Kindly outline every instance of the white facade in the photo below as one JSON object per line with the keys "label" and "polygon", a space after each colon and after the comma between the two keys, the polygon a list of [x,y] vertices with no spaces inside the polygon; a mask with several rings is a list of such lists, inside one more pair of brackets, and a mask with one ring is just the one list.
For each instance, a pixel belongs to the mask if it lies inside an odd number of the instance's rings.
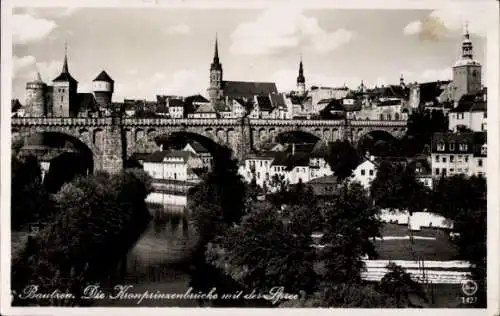
{"label": "white facade", "polygon": [[155,179],[170,180],[176,180],[185,181],[188,179],[187,174],[187,164],[182,158],[172,157],[166,157],[163,162],[155,163],[157,162],[148,162],[146,161],[143,163],[144,169],[151,177]]}
{"label": "white facade", "polygon": [[310,158],[309,164],[310,174],[310,180],[322,177],[327,176],[333,175],[333,171],[331,169],[329,165],[324,158],[319,158],[315,157],[317,158]]}
{"label": "white facade", "polygon": [[370,157],[370,159],[367,159],[357,166],[353,173],[351,177],[351,181],[356,181],[360,183],[366,190],[371,186],[371,182],[376,178],[377,168],[373,157]]}
{"label": "white facade", "polygon": [[244,178],[246,182],[251,182],[255,176],[256,183],[262,188],[263,184],[271,179],[271,174],[270,172],[271,164],[274,159],[273,157],[253,157],[245,160],[244,166],[240,167],[239,171],[240,175]]}
{"label": "white facade", "polygon": [[424,186],[432,190],[433,188],[433,179],[432,175],[417,175],[416,177],[417,181],[421,182]]}
{"label": "white facade", "polygon": [[301,181],[304,183],[311,181],[310,174],[310,170],[309,166],[296,166],[291,170],[287,170],[286,166],[277,165],[273,165],[270,170],[271,179],[274,175],[283,176],[286,181],[290,184],[295,184]]}
{"label": "white facade", "polygon": [[213,112],[203,112],[199,113],[195,112],[196,113],[191,113],[188,115],[190,119],[191,118],[217,118],[217,113]]}
{"label": "white facade", "polygon": [[167,109],[169,109],[169,112],[170,118],[183,118],[184,116],[184,108],[179,106],[171,106]]}
{"label": "white facade", "polygon": [[460,174],[464,174],[469,176],[476,175],[486,175],[486,171],[487,157],[476,157],[471,153],[459,154],[437,153],[431,153],[432,165],[432,175],[436,178],[443,176],[450,176]]}
{"label": "white facade", "polygon": [[458,126],[463,126],[473,131],[479,132],[482,131],[487,131],[487,111],[471,111],[469,112],[450,112],[448,116],[449,118],[449,130],[457,131]]}

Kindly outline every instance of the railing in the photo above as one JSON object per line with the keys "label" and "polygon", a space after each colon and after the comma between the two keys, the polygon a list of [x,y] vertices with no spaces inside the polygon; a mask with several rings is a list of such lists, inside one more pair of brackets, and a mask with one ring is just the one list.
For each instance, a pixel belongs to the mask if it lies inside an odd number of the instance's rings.
{"label": "railing", "polygon": [[62,117],[58,118],[54,117],[23,117],[21,118],[11,118],[11,125],[73,125],[112,125],[112,118],[78,118]]}

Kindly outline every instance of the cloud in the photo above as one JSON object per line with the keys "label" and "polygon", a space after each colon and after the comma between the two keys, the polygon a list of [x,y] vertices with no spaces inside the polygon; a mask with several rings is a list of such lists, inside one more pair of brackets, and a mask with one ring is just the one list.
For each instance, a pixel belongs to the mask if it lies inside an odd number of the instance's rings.
{"label": "cloud", "polygon": [[409,35],[419,35],[422,39],[433,40],[437,40],[444,37],[455,37],[463,32],[465,24],[468,23],[469,32],[479,36],[484,37],[488,28],[492,27],[489,22],[493,19],[490,19],[491,10],[487,11],[483,7],[470,3],[452,3],[440,9],[432,11],[427,17],[419,21],[413,21],[405,26],[402,33]]}
{"label": "cloud", "polygon": [[175,24],[177,25],[173,25],[167,26],[164,30],[163,29],[164,33],[172,35],[182,34],[186,34],[190,33],[190,28],[188,25],[184,24]]}
{"label": "cloud", "polygon": [[20,75],[24,73],[31,67],[35,65],[35,57],[28,55],[29,56],[24,56],[20,57],[16,56],[13,56],[12,67],[12,77],[15,78],[20,77]]}
{"label": "cloud", "polygon": [[26,43],[38,41],[48,36],[57,26],[57,25],[54,21],[35,17],[29,14],[14,14],[12,17],[13,43],[16,44],[26,44]]}
{"label": "cloud", "polygon": [[442,80],[440,81],[447,80],[451,80],[452,78],[452,69],[449,67],[442,69],[428,69],[421,73],[419,77],[420,81],[420,82],[431,81]]}
{"label": "cloud", "polygon": [[231,35],[232,42],[230,48],[231,52],[239,54],[256,55],[274,54],[286,49],[302,46],[305,50],[309,50],[321,54],[327,53],[349,42],[353,37],[353,32],[343,29],[330,32],[321,28],[316,18],[305,16],[300,8],[293,6],[288,7],[273,7],[265,11],[258,16],[255,21],[240,23]]}
{"label": "cloud", "polygon": [[20,12],[22,12],[33,16],[36,17],[59,18],[68,17],[70,16],[81,9],[81,7],[49,8],[39,8],[31,7],[29,8],[20,8]]}
{"label": "cloud", "polygon": [[201,75],[200,73],[190,69],[181,69],[167,75],[167,74],[161,72],[157,72],[147,79],[141,79],[129,84],[124,83],[115,85],[115,94],[116,100],[122,100],[125,98],[137,98],[141,99],[154,100],[157,94],[164,95],[175,95],[186,96],[199,93],[203,95],[208,87],[208,83],[206,79],[206,74]]}

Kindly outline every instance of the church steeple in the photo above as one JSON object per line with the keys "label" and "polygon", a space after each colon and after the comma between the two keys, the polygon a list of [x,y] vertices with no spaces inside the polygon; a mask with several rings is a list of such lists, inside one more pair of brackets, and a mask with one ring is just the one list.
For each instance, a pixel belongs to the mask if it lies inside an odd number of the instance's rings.
{"label": "church steeple", "polygon": [[65,49],[64,60],[63,64],[62,73],[64,73],[68,74],[69,72],[68,68],[67,55],[67,42],[65,42]]}
{"label": "church steeple", "polygon": [[465,25],[464,38],[462,42],[462,58],[465,59],[473,59],[473,47],[472,43],[470,39],[470,36],[468,28],[468,24]]}
{"label": "church steeple", "polygon": [[305,79],[304,75],[303,66],[302,57],[300,60],[299,67],[299,71],[297,79],[297,84],[301,83],[305,83]]}
{"label": "church steeple", "polygon": [[64,59],[62,69],[60,75],[55,79],[52,81],[69,82],[75,84],[77,83],[76,79],[73,78],[69,72],[68,64],[67,51],[67,42],[65,42],[65,48]]}
{"label": "church steeple", "polygon": [[215,44],[213,61],[211,65],[211,70],[222,70],[222,65],[220,64],[218,50],[218,40],[217,33],[215,39]]}

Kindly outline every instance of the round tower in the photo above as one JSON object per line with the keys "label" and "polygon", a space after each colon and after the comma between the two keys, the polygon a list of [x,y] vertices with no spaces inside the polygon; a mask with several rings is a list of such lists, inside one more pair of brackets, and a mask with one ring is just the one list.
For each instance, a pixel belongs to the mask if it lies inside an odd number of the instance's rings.
{"label": "round tower", "polygon": [[38,71],[35,80],[31,81],[26,84],[26,116],[31,117],[41,117],[45,115],[45,91],[46,85],[42,80],[39,72]]}
{"label": "round tower", "polygon": [[100,107],[106,107],[111,104],[112,100],[112,95],[114,91],[114,80],[103,70],[93,81],[93,90],[96,100]]}

